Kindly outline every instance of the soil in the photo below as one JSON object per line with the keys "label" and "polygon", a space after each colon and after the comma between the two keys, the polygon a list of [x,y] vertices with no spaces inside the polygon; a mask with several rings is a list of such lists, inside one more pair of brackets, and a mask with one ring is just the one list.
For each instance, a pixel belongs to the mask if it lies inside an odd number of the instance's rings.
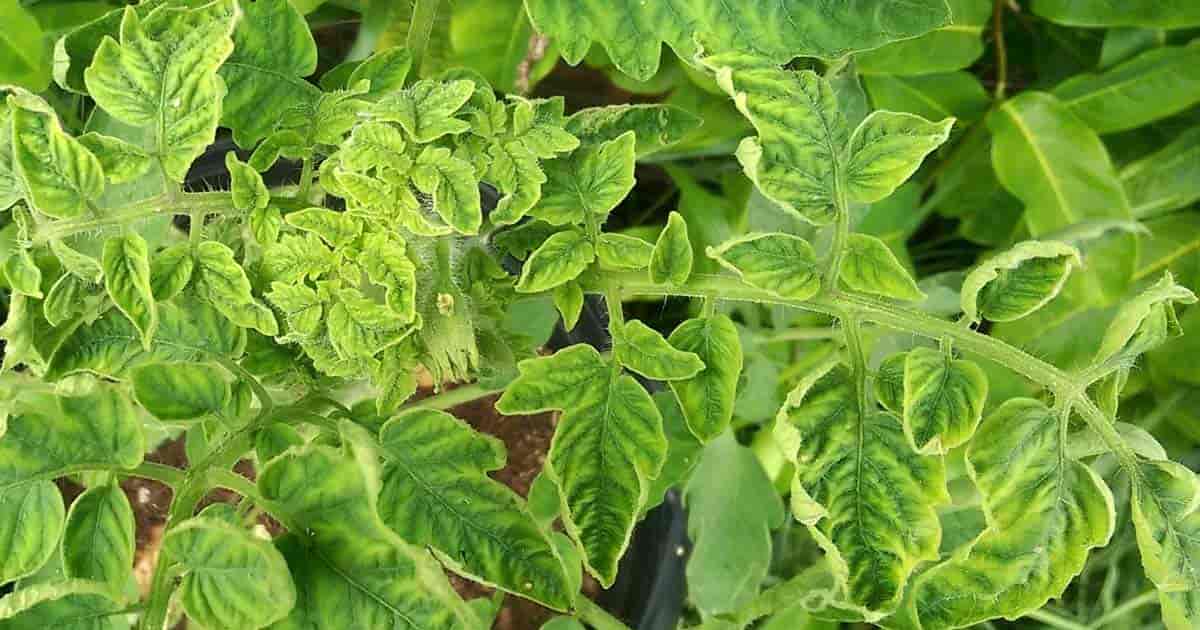
{"label": "soil", "polygon": [[[478,431],[497,437],[505,444],[508,454],[505,467],[491,473],[492,477],[508,486],[521,496],[526,497],[535,477],[542,469],[554,431],[555,415],[548,413],[525,416],[503,416],[494,409],[496,395],[463,404],[449,411],[470,424]],[[148,593],[171,500],[171,488],[153,480],[133,477],[123,480],[121,484],[133,507],[136,523],[135,577],[144,596]],[[535,630],[558,613],[517,597],[506,597],[493,630]],[[184,446],[184,437],[180,437],[164,443],[146,457],[148,461],[185,469],[188,463]],[[452,585],[463,598],[491,597],[492,589],[448,573]],[[215,502],[236,503],[239,499],[238,494],[225,490],[216,490],[202,501],[201,507]],[[59,484],[68,505],[82,492],[82,487],[64,478]],[[585,574],[583,592],[594,600],[601,592],[599,583]],[[253,462],[243,460],[234,469],[251,481],[256,477]],[[274,535],[283,531],[278,523],[263,514],[259,523]],[[187,622],[182,620],[174,630],[184,630]]]}

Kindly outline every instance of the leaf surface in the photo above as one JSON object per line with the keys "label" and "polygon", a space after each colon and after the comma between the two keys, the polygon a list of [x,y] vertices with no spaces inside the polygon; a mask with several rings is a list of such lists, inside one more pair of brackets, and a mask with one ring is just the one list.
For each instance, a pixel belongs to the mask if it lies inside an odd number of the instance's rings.
{"label": "leaf surface", "polygon": [[694,256],[691,243],[689,239],[687,223],[678,212],[671,211],[666,226],[660,234],[653,249],[649,265],[649,275],[652,282],[682,285],[686,282],[692,271]]}
{"label": "leaf surface", "polygon": [[850,137],[845,168],[846,194],[851,200],[864,203],[877,202],[890,195],[917,170],[925,156],[945,142],[954,123],[952,117],[933,124],[916,115],[875,110],[862,122]]}
{"label": "leaf surface", "polygon": [[65,510],[62,497],[52,480],[39,480],[12,484],[0,490],[0,582],[9,582],[32,574],[48,561],[55,551],[64,528]]}
{"label": "leaf surface", "polygon": [[671,346],[681,351],[695,353],[705,368],[690,378],[669,383],[679,402],[690,431],[702,442],[707,442],[724,432],[732,418],[738,383],[743,364],[742,346],[736,328],[727,315],[717,314],[710,317],[694,318],[681,323],[667,339]]}
{"label": "leaf surface", "polygon": [[1068,0],[1034,0],[1033,11],[1038,15],[1055,22],[1066,25],[1086,27],[1113,26],[1138,26],[1156,28],[1181,28],[1200,26],[1200,7],[1187,0],[1088,0],[1084,1]]}
{"label": "leaf surface", "polygon": [[842,284],[852,290],[908,301],[922,300],[925,296],[907,271],[884,242],[873,236],[854,233],[849,235],[845,257],[842,262],[840,278]]}
{"label": "leaf surface", "polygon": [[68,514],[62,542],[63,568],[67,577],[91,580],[108,585],[115,592],[122,592],[132,577],[135,547],[135,523],[133,510],[123,490],[115,482],[90,488],[75,499]]}
{"label": "leaf surface", "polygon": [[948,358],[943,352],[927,348],[917,348],[908,353],[904,373],[904,401],[902,421],[905,435],[913,449],[923,455],[942,454],[967,442],[973,435],[981,419],[988,391],[988,380],[981,368],[972,361]]}
{"label": "leaf surface", "polygon": [[106,291],[113,302],[140,332],[143,346],[148,348],[158,324],[158,309],[150,283],[150,272],[148,248],[146,241],[137,232],[130,232],[124,235],[113,237],[105,242],[102,257],[102,266]]}
{"label": "leaf surface", "polygon": [[1059,294],[1074,267],[1082,266],[1082,259],[1077,249],[1067,244],[1055,241],[1024,241],[1001,253],[986,260],[966,275],[961,291],[961,305],[964,316],[971,321],[978,321],[983,318],[999,322],[1015,321],[1039,309]]}
{"label": "leaf surface", "polygon": [[278,325],[272,312],[254,298],[249,280],[244,270],[235,260],[233,251],[225,244],[214,241],[205,241],[195,247],[195,272],[201,293],[207,297],[214,307],[238,326],[253,328],[270,337],[278,332]]}
{"label": "leaf surface", "polygon": [[20,187],[34,209],[50,217],[67,218],[79,216],[91,209],[104,190],[104,173],[99,160],[80,142],[66,133],[51,110],[42,102],[31,103],[9,96],[8,103],[11,113],[12,164],[20,182]]}
{"label": "leaf surface", "polygon": [[1197,609],[1196,593],[1200,590],[1200,482],[1194,472],[1175,462],[1159,460],[1140,462],[1133,490],[1132,515],[1143,566],[1147,576],[1158,589],[1163,618],[1169,629],[1193,627],[1200,619]]}
{"label": "leaf surface", "polygon": [[582,232],[572,229],[553,234],[543,242],[525,263],[517,288],[518,292],[535,293],[551,289],[576,278],[595,260],[595,250]]}
{"label": "leaf surface", "polygon": [[696,354],[679,350],[671,346],[662,335],[639,320],[633,320],[626,323],[624,327],[619,333],[614,335],[614,353],[622,366],[647,378],[657,380],[679,380],[691,378],[705,368],[704,364]]}
{"label": "leaf surface", "polygon": [[758,233],[743,236],[726,242],[716,248],[708,247],[708,255],[735,272],[749,285],[772,292],[781,297],[802,300],[809,299],[820,290],[820,271],[813,248],[807,241],[799,237],[782,233]]}
{"label": "leaf surface", "polygon": [[230,389],[222,371],[214,365],[201,363],[151,363],[134,368],[131,373],[134,394],[139,404],[156,417],[165,421],[190,420],[222,412],[231,397]]}

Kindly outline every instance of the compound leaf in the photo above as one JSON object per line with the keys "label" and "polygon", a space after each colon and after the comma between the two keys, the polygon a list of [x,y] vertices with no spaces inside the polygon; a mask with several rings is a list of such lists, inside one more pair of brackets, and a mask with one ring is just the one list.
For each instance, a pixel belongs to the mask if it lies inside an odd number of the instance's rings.
{"label": "compound leaf", "polygon": [[148,349],[158,323],[158,310],[150,282],[149,254],[146,241],[137,232],[130,232],[123,235],[110,238],[104,244],[101,262],[106,290],[113,302],[140,332],[143,346]]}
{"label": "compound leaf", "polygon": [[379,513],[385,523],[411,544],[432,546],[453,569],[474,579],[561,610],[569,608],[573,599],[566,571],[556,549],[518,495],[504,485],[488,477],[487,473],[502,467],[506,458],[502,442],[492,437],[480,435],[462,421],[442,411],[418,408],[391,419],[380,429],[381,452],[385,461],[381,474],[382,486],[379,497]]}
{"label": "compound leaf", "polygon": [[136,367],[129,373],[136,401],[158,419],[166,421],[191,420],[218,413],[225,409],[231,395],[229,386],[221,369],[212,364],[190,363],[151,363]]}
{"label": "compound leaf", "polygon": [[278,550],[268,541],[258,538],[246,530],[218,519],[201,516],[192,518],[169,531],[163,540],[163,551],[182,566],[184,572],[180,588],[180,601],[189,618],[201,626],[208,628],[262,628],[284,618],[295,604],[297,594],[285,561]]}
{"label": "compound leaf", "polygon": [[1082,266],[1082,259],[1077,249],[1067,244],[1055,241],[1024,241],[1001,253],[986,260],[970,272],[964,280],[961,291],[961,304],[964,317],[973,322],[984,318],[998,322],[1015,321],[1039,309],[1059,294],[1074,267]]}
{"label": "compound leaf", "polygon": [[908,353],[904,370],[904,396],[902,422],[905,436],[913,449],[923,455],[942,454],[967,442],[974,433],[981,419],[988,390],[988,380],[981,368],[971,361],[950,359],[944,352],[927,348],[916,348]]}
{"label": "compound leaf", "polygon": [[123,490],[115,482],[90,488],[74,500],[67,518],[62,543],[63,568],[67,577],[91,580],[108,585],[115,592],[122,592],[132,577],[135,547],[135,522],[132,508]]}
{"label": "compound leaf", "polygon": [[358,238],[364,227],[360,220],[349,214],[319,207],[315,207],[289,213],[285,218],[286,223],[301,230],[317,234],[327,243],[335,248],[348,245]]}
{"label": "compound leaf", "polygon": [[872,203],[889,196],[917,170],[925,156],[945,142],[955,121],[952,117],[933,123],[913,114],[880,111],[874,111],[862,122],[850,137],[844,176],[846,194],[853,202]]}
{"label": "compound leaf", "polygon": [[104,172],[100,162],[85,145],[64,132],[53,112],[40,100],[33,101],[33,97],[19,100],[11,95],[7,103],[11,110],[12,140],[12,162],[19,180],[21,189],[34,209],[50,217],[65,218],[80,216],[91,209],[104,190]]}
{"label": "compound leaf", "polygon": [[300,104],[312,104],[320,95],[320,90],[303,78],[315,72],[317,65],[317,47],[304,16],[287,0],[259,0],[251,3],[241,3],[242,14],[232,35],[234,44],[232,53],[219,68],[228,90],[222,101],[221,124],[233,130],[235,139],[240,146],[249,148],[271,132],[281,112]]}
{"label": "compound leaf", "polygon": [[809,299],[819,291],[821,282],[820,271],[813,248],[807,241],[799,237],[782,233],[754,233],[730,240],[715,248],[710,246],[707,250],[708,255],[736,273],[749,285],[766,290],[781,297],[802,300]]}
{"label": "compound leaf", "polygon": [[253,297],[249,280],[244,270],[235,260],[233,251],[223,243],[206,240],[195,247],[195,273],[200,293],[208,298],[214,307],[238,326],[253,328],[266,335],[272,336],[278,333],[278,325],[272,312]]}
{"label": "compound leaf", "polygon": [[34,573],[51,558],[56,548],[64,527],[65,510],[62,497],[52,480],[39,480],[12,484],[0,489],[0,582],[6,583]]}
{"label": "compound leaf", "polygon": [[680,324],[667,339],[671,346],[681,351],[694,353],[704,365],[704,369],[691,378],[671,382],[670,386],[678,399],[689,429],[701,442],[707,442],[724,432],[732,418],[739,376],[743,365],[742,347],[736,328],[727,315],[717,314],[712,316],[690,319]]}
{"label": "compound leaf", "polygon": [[235,47],[231,35],[239,10],[233,0],[218,0],[192,9],[167,5],[156,8],[144,16],[128,6],[121,18],[120,43],[106,36],[97,50],[91,65],[84,74],[88,92],[104,110],[122,122],[149,129],[151,151],[171,181],[183,182],[191,164],[213,140],[220,114],[224,83],[216,72]]}
{"label": "compound leaf", "polygon": [[847,289],[908,301],[917,301],[926,297],[907,271],[884,242],[874,236],[854,233],[849,235],[840,273],[841,282]]}
{"label": "compound leaf", "polygon": [[622,366],[649,379],[669,381],[691,378],[704,369],[705,365],[696,354],[679,350],[671,346],[662,335],[639,320],[633,320],[626,323],[624,327],[613,335],[615,356]]}
{"label": "compound leaf", "polygon": [[581,231],[570,229],[550,235],[525,263],[517,287],[518,292],[535,293],[551,289],[576,278],[595,260],[595,251],[591,243]]}

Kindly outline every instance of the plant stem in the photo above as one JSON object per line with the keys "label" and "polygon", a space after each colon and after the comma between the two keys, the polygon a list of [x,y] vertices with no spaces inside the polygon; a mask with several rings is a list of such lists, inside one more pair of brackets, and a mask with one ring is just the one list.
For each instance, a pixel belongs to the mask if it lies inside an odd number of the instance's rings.
{"label": "plant stem", "polygon": [[406,47],[412,55],[414,76],[420,77],[423,62],[426,54],[432,31],[434,27],[441,0],[415,0],[409,29],[406,40]]}
{"label": "plant stem", "polygon": [[1004,32],[1004,16],[1007,0],[994,0],[993,13],[993,31],[997,64],[996,82],[994,96],[996,101],[1004,100],[1007,86],[1008,65],[1007,54]]}
{"label": "plant stem", "polygon": [[85,217],[51,222],[38,226],[31,238],[33,245],[43,245],[52,240],[65,238],[75,234],[107,228],[121,226],[160,214],[188,214],[192,216],[200,215],[202,220],[208,214],[236,211],[228,192],[207,192],[205,193],[177,193],[173,195],[163,194],[130,204],[102,217]]}
{"label": "plant stem", "polygon": [[841,179],[841,175],[835,160],[833,176],[835,184],[833,193],[836,217],[835,230],[826,269],[823,275],[823,289],[828,292],[837,292],[842,264],[846,252],[850,230],[850,223],[851,219],[849,206]]}
{"label": "plant stem", "polygon": [[630,630],[628,626],[602,608],[590,599],[584,596],[578,599],[576,603],[576,611],[579,619],[596,630]]}
{"label": "plant stem", "polygon": [[1044,610],[1037,610],[1025,615],[1029,618],[1034,619],[1052,627],[1064,630],[1090,630],[1088,626],[1076,622],[1062,617]]}
{"label": "plant stem", "polygon": [[314,177],[314,161],[312,157],[304,157],[302,163],[302,173],[301,171],[299,186],[296,197],[306,204],[309,202],[309,197]]}
{"label": "plant stem", "polygon": [[151,462],[144,461],[135,468],[127,471],[120,470],[114,471],[121,475],[138,477],[157,481],[172,488],[178,487],[183,481],[185,477],[184,471],[173,467]]}
{"label": "plant stem", "polygon": [[1089,625],[1090,627],[1098,630],[1111,623],[1127,615],[1136,609],[1146,605],[1157,603],[1159,596],[1157,590],[1151,590],[1141,594],[1138,596],[1123,603],[1098,619]]}
{"label": "plant stem", "polygon": [[401,413],[408,410],[421,408],[445,410],[495,394],[502,392],[503,388],[497,389],[487,388],[476,383],[472,383],[420,400],[408,403],[400,407],[397,413]]}
{"label": "plant stem", "polygon": [[803,341],[824,340],[831,339],[836,337],[836,331],[828,328],[820,327],[812,327],[810,328],[798,328],[786,329],[778,333],[762,336],[759,340],[760,343],[768,344],[789,342],[794,341]]}

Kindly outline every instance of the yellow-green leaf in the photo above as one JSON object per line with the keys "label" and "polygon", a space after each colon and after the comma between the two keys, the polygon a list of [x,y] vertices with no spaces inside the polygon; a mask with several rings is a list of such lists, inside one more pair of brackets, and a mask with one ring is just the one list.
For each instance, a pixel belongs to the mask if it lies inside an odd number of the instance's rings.
{"label": "yellow-green leaf", "polygon": [[517,287],[518,292],[535,293],[551,289],[576,278],[595,260],[595,251],[591,243],[582,232],[572,229],[556,233],[547,238],[525,263]]}
{"label": "yellow-green leaf", "polygon": [[863,234],[854,233],[849,235],[845,254],[841,264],[840,281],[849,290],[867,293],[908,301],[922,300],[926,296],[918,287],[908,272],[885,243],[876,237]]}
{"label": "yellow-green leaf", "polygon": [[147,243],[138,233],[132,232],[113,237],[105,242],[101,261],[106,289],[113,302],[129,319],[139,331],[143,346],[148,348],[158,322],[157,306],[150,283],[150,270]]}
{"label": "yellow-green leaf", "polygon": [[704,369],[705,365],[695,353],[678,350],[671,346],[662,335],[639,320],[633,320],[626,323],[623,329],[613,332],[614,354],[622,366],[649,379],[671,381],[691,378]]}
{"label": "yellow-green leaf", "polygon": [[705,368],[687,380],[672,381],[670,385],[677,397],[690,430],[701,442],[706,442],[723,433],[731,421],[743,359],[741,344],[736,328],[727,315],[718,314],[708,317],[690,319],[679,325],[668,338],[669,345],[681,351],[695,353]]}
{"label": "yellow-green leaf", "polygon": [[853,201],[864,203],[876,202],[890,195],[914,173],[921,164],[924,157],[946,141],[955,120],[950,118],[934,123],[913,114],[879,111],[874,111],[862,122],[850,137],[844,174],[846,195]]}
{"label": "yellow-green leaf", "polygon": [[708,247],[708,255],[735,272],[749,285],[772,292],[781,297],[802,300],[809,299],[819,291],[821,280],[820,271],[813,248],[807,241],[799,237],[782,233],[758,233],[747,235],[727,241],[718,247]]}
{"label": "yellow-green leaf", "polygon": [[651,282],[681,285],[686,282],[692,271],[694,253],[688,235],[688,225],[679,212],[671,211],[666,226],[660,234],[653,249],[649,265],[649,274]]}
{"label": "yellow-green leaf", "polygon": [[971,361],[950,358],[942,351],[926,348],[916,348],[908,353],[904,370],[903,430],[910,446],[922,455],[942,454],[967,442],[980,422],[988,391],[988,380],[981,368]]}
{"label": "yellow-green leaf", "polygon": [[1058,295],[1074,268],[1083,265],[1078,249],[1058,241],[1024,241],[1003,252],[984,261],[969,273],[962,283],[961,304],[964,316],[971,321],[978,321],[983,318],[999,322],[1015,321],[1035,311]]}

